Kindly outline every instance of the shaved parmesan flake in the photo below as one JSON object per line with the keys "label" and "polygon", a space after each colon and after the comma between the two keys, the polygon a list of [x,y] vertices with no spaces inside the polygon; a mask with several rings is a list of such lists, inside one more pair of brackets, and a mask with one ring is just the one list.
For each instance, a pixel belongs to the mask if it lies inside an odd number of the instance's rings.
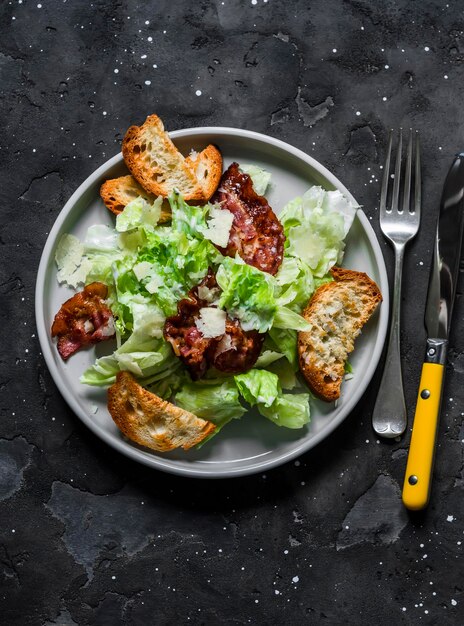
{"label": "shaved parmesan flake", "polygon": [[148,276],[152,267],[152,264],[146,261],[143,261],[133,266],[133,271],[138,280],[140,281]]}
{"label": "shaved parmesan flake", "polygon": [[151,294],[155,293],[163,283],[161,277],[157,275],[153,275],[150,280],[145,286],[146,290]]}
{"label": "shaved parmesan flake", "polygon": [[196,326],[205,338],[212,338],[222,336],[225,332],[226,316],[226,312],[220,309],[211,307],[205,307],[200,309],[200,317],[195,322]]}
{"label": "shaved parmesan flake", "polygon": [[224,335],[218,344],[217,347],[215,354],[215,358],[217,357],[224,352],[226,352],[230,350],[236,350],[236,347],[232,345],[232,341],[230,335],[228,334],[224,334]]}
{"label": "shaved parmesan flake", "polygon": [[70,234],[64,234],[59,241],[55,255],[55,260],[58,268],[57,279],[60,284],[64,282],[75,289],[79,283],[84,283],[91,266],[90,260],[83,258],[84,251],[84,247],[80,241],[74,236]]}
{"label": "shaved parmesan flake", "polygon": [[220,209],[213,206],[210,211],[209,215],[209,219],[207,223],[207,228],[202,230],[204,237],[220,247],[226,247],[229,240],[230,231],[234,217],[230,211],[226,209]]}
{"label": "shaved parmesan flake", "polygon": [[216,287],[211,289],[204,285],[200,285],[197,290],[198,290],[198,295],[201,300],[205,300],[207,302],[212,303],[218,298],[220,290]]}

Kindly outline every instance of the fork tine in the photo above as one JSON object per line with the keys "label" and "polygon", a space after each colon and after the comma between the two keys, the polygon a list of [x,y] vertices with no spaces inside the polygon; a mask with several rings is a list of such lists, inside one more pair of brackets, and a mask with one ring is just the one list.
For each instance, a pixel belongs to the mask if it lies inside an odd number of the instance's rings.
{"label": "fork tine", "polygon": [[399,134],[399,138],[395,166],[394,182],[392,200],[392,210],[399,210],[398,202],[399,198],[400,182],[401,169],[402,151],[402,130],[400,127]]}
{"label": "fork tine", "polygon": [[415,163],[415,177],[414,210],[416,214],[420,215],[421,203],[421,172],[420,149],[420,139],[419,134],[416,130],[416,135],[415,150],[416,154]]}
{"label": "fork tine", "polygon": [[387,152],[383,175],[381,190],[380,207],[380,212],[383,213],[386,211],[386,206],[388,186],[390,163],[392,144],[392,137],[394,131],[390,130],[388,143],[387,148]]}
{"label": "fork tine", "polygon": [[403,194],[403,211],[410,211],[410,198],[411,182],[412,160],[412,150],[413,146],[412,137],[412,129],[410,129],[407,150],[407,158],[405,168],[405,180]]}

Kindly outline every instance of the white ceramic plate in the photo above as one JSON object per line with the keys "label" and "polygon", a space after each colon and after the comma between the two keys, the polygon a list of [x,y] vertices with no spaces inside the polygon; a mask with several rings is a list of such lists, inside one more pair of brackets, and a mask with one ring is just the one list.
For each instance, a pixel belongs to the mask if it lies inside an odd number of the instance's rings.
{"label": "white ceramic plate", "polygon": [[[128,173],[119,153],[94,172],[75,192],[59,214],[45,245],[39,268],[36,289],[36,318],[40,343],[47,365],[56,384],[70,407],[91,430],[116,449],[133,459],[155,468],[181,475],[212,478],[244,475],[262,471],[291,460],[319,443],[343,421],[358,402],[372,378],[382,351],[388,323],[388,283],[383,257],[375,235],[364,213],[359,211],[348,236],[343,265],[351,269],[364,271],[379,284],[385,301],[366,326],[357,341],[355,350],[350,359],[354,369],[354,377],[343,384],[341,398],[337,405],[314,402],[311,407],[311,423],[303,429],[293,430],[278,427],[252,411],[230,424],[217,436],[199,450],[181,451],[159,454],[133,444],[123,437],[113,422],[106,408],[106,391],[79,384],[80,374],[94,362],[95,356],[111,351],[111,347],[104,344],[77,353],[66,364],[62,361],[50,336],[50,329],[54,316],[62,304],[74,292],[57,284],[54,256],[57,243],[63,233],[72,233],[83,239],[88,226],[97,223],[114,224],[114,218],[99,198],[99,187],[104,180]],[[272,172],[272,188],[266,195],[276,214],[291,199],[301,194],[312,184],[318,184],[328,189],[338,189],[354,201],[350,193],[329,171],[308,155],[285,143],[267,136],[245,130],[212,127],[182,130],[171,133],[171,137],[185,155],[193,148],[199,151],[210,142],[220,146],[226,167],[234,160],[242,164],[251,163],[259,165]]]}

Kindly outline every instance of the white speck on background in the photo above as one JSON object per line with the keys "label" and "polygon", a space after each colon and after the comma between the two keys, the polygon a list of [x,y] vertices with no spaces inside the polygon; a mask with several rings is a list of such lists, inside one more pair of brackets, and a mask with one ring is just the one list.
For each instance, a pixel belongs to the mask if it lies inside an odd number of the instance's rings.
{"label": "white speck on background", "polygon": [[145,85],[149,86],[151,85],[151,81],[150,80],[146,80],[145,83]]}
{"label": "white speck on background", "polygon": [[202,91],[200,90],[196,90],[195,94],[196,96],[200,96],[202,95]]}
{"label": "white speck on background", "polygon": [[147,39],[148,42],[152,42],[153,40],[153,39],[150,35]]}
{"label": "white speck on background", "polygon": [[424,49],[424,51],[429,52],[430,50],[431,49],[427,46],[425,46]]}
{"label": "white speck on background", "polygon": [[295,576],[292,578],[292,582],[294,583],[298,583],[299,581],[299,576]]}
{"label": "white speck on background", "polygon": [[335,53],[337,53],[337,49],[335,48],[333,48],[332,52]]}
{"label": "white speck on background", "polygon": [[139,58],[144,59],[148,58],[147,57],[147,56],[148,55],[144,54]]}
{"label": "white speck on background", "polygon": [[251,0],[251,4],[254,5],[258,4],[257,3],[257,0]]}
{"label": "white speck on background", "polygon": [[452,515],[448,515],[447,518],[447,522],[453,522],[454,520],[454,516]]}
{"label": "white speck on background", "polygon": [[361,114],[361,112],[360,111],[356,111],[356,116],[360,116]]}
{"label": "white speck on background", "polygon": [[448,75],[445,74],[444,77],[444,79],[448,79]]}
{"label": "white speck on background", "polygon": [[455,599],[451,599],[451,602],[452,606],[456,606],[457,605],[457,601]]}
{"label": "white speck on background", "polygon": [[114,71],[115,74],[118,74],[119,73],[119,69],[115,68]]}

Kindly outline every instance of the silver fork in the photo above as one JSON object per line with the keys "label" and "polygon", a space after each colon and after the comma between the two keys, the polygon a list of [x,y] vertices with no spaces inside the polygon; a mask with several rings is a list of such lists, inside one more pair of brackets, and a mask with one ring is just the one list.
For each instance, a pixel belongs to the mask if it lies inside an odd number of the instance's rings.
{"label": "silver fork", "polygon": [[413,133],[411,129],[409,135],[404,173],[403,198],[401,208],[399,203],[401,175],[403,134],[400,128],[395,167],[394,180],[390,208],[387,208],[387,198],[390,174],[390,164],[392,147],[393,131],[390,132],[381,190],[380,209],[380,224],[382,232],[393,245],[395,253],[395,266],[390,333],[385,365],[373,413],[372,421],[374,430],[378,435],[388,438],[397,437],[405,431],[407,424],[407,417],[402,378],[400,350],[400,311],[403,262],[405,246],[416,234],[420,224],[421,190],[420,143],[419,134],[415,132],[414,203],[412,203],[411,185],[413,154]]}

